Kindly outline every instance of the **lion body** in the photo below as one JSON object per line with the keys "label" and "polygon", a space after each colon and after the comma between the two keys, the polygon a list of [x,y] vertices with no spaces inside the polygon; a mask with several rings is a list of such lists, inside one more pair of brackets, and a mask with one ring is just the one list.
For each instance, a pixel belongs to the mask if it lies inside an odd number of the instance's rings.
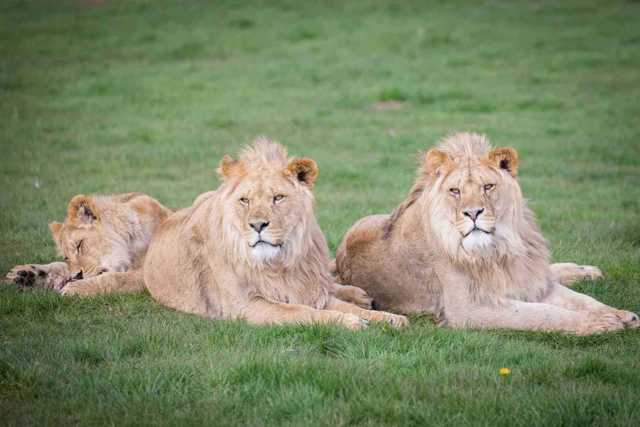
{"label": "lion body", "polygon": [[309,159],[289,159],[281,145],[262,139],[244,151],[238,161],[225,157],[219,169],[224,182],[217,190],[200,195],[191,207],[177,212],[165,221],[149,249],[144,266],[144,277],[147,288],[156,301],[171,308],[209,318],[224,319],[243,318],[252,323],[321,322],[336,322],[351,328],[363,327],[365,320],[380,320],[399,325],[407,322],[403,317],[365,310],[333,298],[335,284],[330,273],[328,247],[314,216],[311,188],[317,174],[315,163]]}
{"label": "lion body", "polygon": [[[145,279],[151,295],[159,302],[172,308],[214,318],[228,318],[241,311],[253,295],[259,295],[270,300],[306,305],[316,308],[323,308],[328,300],[331,278],[321,261],[329,256],[324,252],[323,237],[316,223],[312,225],[314,237],[313,246],[303,261],[289,268],[274,269],[254,268],[230,251],[223,234],[223,210],[219,208],[224,191],[218,190],[201,196],[192,207],[177,212],[165,223],[151,246],[145,268]],[[300,215],[309,215],[307,211]]]}
{"label": "lion body", "polygon": [[172,212],[154,198],[142,193],[125,193],[113,195],[76,195],[69,203],[65,220],[61,223],[53,222],[49,225],[58,253],[65,258],[65,262],[57,262],[43,265],[33,264],[17,266],[9,273],[8,278],[21,284],[55,289],[66,294],[92,295],[100,293],[140,291],[144,288],[140,271],[149,245],[160,225]]}
{"label": "lion body", "polygon": [[599,272],[596,268],[582,268],[573,264],[560,264],[553,268],[549,264],[549,251],[532,213],[525,203],[516,179],[517,155],[513,149],[491,149],[485,137],[473,134],[457,134],[443,141],[438,148],[428,153],[407,199],[390,215],[369,216],[358,221],[347,233],[337,251],[336,264],[338,278],[341,283],[361,287],[373,298],[376,307],[398,313],[428,313],[435,316],[439,324],[455,327],[555,330],[576,333],[590,333],[617,329],[637,324],[637,315],[614,309],[560,285],[559,282],[580,279],[580,271]]}

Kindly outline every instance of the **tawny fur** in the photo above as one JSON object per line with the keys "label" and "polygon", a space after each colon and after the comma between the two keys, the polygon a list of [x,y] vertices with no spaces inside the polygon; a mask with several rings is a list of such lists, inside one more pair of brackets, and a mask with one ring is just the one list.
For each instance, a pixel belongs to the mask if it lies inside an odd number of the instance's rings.
{"label": "tawny fur", "polygon": [[492,149],[484,136],[468,133],[451,135],[425,154],[409,196],[391,215],[377,215],[361,219],[348,231],[337,252],[336,265],[339,282],[363,288],[381,309],[399,313],[432,313],[441,325],[476,328],[501,328],[525,330],[551,330],[587,334],[638,326],[636,314],[609,307],[589,297],[570,290],[560,284],[586,277],[599,277],[598,268],[571,264],[549,265],[549,251],[532,213],[523,198],[517,179],[519,161],[517,153],[513,148]]}
{"label": "tawny fur", "polygon": [[[107,196],[97,195],[90,196],[78,195],[72,198],[67,207],[67,216],[63,223],[53,222],[48,224],[58,252],[66,261],[46,264],[29,264],[15,266],[7,275],[7,279],[25,288],[43,288],[55,290],[65,295],[77,295],[85,297],[108,293],[132,293],[144,290],[142,268],[147,249],[161,223],[172,213],[156,200],[142,193],[127,193]],[[329,290],[330,294],[341,300],[355,304],[362,308],[371,309],[371,298],[360,288],[331,283]],[[247,151],[246,156],[262,155],[267,157],[250,159],[255,163],[269,162],[269,156],[277,153],[255,153]],[[229,172],[241,163],[229,162],[226,166]],[[302,173],[309,164],[301,162]]]}
{"label": "tawny fur", "polygon": [[69,202],[66,219],[62,223],[54,222],[48,224],[58,252],[66,261],[47,264],[28,264],[14,267],[6,277],[20,285],[54,289],[68,295],[75,294],[87,296],[105,293],[119,293],[138,292],[144,289],[141,270],[149,243],[162,222],[171,214],[170,210],[151,197],[141,193],[127,193],[108,196],[98,195],[89,196],[77,195]]}
{"label": "tawny fur", "polygon": [[408,322],[405,317],[382,312],[369,311],[335,298],[332,294],[342,292],[342,288],[334,282],[329,270],[328,247],[314,216],[314,200],[311,190],[318,173],[315,161],[305,158],[288,158],[284,147],[266,139],[260,139],[240,153],[239,161],[225,155],[218,169],[223,181],[217,190],[200,195],[191,207],[178,211],[165,221],[150,247],[144,264],[144,277],[147,288],[156,301],[174,309],[216,319],[231,319],[242,318],[254,324],[285,323],[335,322],[350,328],[361,328],[369,320],[384,321],[400,327]]}

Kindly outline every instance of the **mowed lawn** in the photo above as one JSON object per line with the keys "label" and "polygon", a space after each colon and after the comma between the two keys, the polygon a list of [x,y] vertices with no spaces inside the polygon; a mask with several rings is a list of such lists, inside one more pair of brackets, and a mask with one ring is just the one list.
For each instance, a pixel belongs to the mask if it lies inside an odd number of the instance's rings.
{"label": "mowed lawn", "polygon": [[[557,260],[599,265],[607,278],[578,284],[575,288],[617,307],[640,312],[640,3],[629,1],[468,1],[411,2],[357,1],[41,1],[4,0],[0,5],[0,267],[3,276],[14,264],[48,262],[57,258],[46,222],[63,218],[68,200],[77,193],[146,192],[173,208],[190,205],[198,194],[218,187],[214,170],[223,154],[231,154],[260,134],[284,142],[292,154],[314,157],[321,169],[315,190],[319,220],[333,252],[350,225],[364,215],[391,211],[406,195],[414,176],[417,154],[454,130],[486,132],[496,146],[513,145],[521,155],[520,180]],[[590,337],[511,332],[465,332],[435,328],[430,319],[414,317],[408,330],[394,330],[376,324],[358,333],[327,326],[250,327],[242,322],[210,321],[155,305],[148,295],[108,296],[85,300],[39,291],[19,291],[9,284],[0,288],[0,425],[528,425],[637,425],[640,421],[640,330]],[[503,366],[512,370],[506,378],[497,373]]]}

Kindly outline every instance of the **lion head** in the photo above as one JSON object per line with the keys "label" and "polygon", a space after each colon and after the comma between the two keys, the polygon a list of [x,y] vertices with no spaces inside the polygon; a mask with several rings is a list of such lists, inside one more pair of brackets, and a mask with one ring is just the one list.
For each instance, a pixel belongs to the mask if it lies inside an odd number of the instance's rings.
{"label": "lion head", "polygon": [[318,168],[316,162],[308,158],[288,158],[286,151],[282,146],[267,139],[258,139],[254,144],[243,151],[237,161],[226,155],[221,161],[218,172],[224,182],[221,187],[222,201],[223,235],[234,256],[254,266],[260,266],[280,264],[286,266],[293,265],[313,243],[315,219],[313,212],[314,200],[311,189],[318,175]]}
{"label": "lion head", "polygon": [[128,270],[132,261],[132,256],[127,239],[113,230],[112,213],[108,208],[108,197],[95,197],[83,195],[75,195],[68,204],[67,215],[64,222],[51,222],[49,226],[58,252],[69,266],[69,270],[73,279],[87,278],[107,272],[120,272]]}
{"label": "lion head", "polygon": [[426,225],[438,242],[443,251],[456,261],[494,261],[505,255],[517,257],[526,256],[525,239],[540,240],[532,214],[526,206],[517,178],[519,160],[517,152],[514,148],[492,148],[485,136],[471,133],[458,133],[444,139],[438,146],[427,151],[418,170],[418,177],[409,198],[394,213],[387,228],[393,225],[393,221],[410,205],[420,200]]}

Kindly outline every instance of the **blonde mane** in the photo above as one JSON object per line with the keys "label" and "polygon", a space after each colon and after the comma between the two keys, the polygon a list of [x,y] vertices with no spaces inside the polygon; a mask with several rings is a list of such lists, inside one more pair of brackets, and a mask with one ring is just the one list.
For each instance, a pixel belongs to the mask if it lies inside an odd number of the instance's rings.
{"label": "blonde mane", "polygon": [[[491,146],[486,136],[473,133],[454,133],[445,137],[439,141],[437,148],[458,163],[463,163],[467,160],[485,155],[491,150]],[[426,160],[426,151],[420,153],[418,161],[419,165],[414,183],[411,188],[408,195],[400,205],[394,209],[390,216],[383,226],[383,231],[382,238],[387,240],[390,236],[396,223],[409,207],[410,207],[420,198],[427,187],[433,182],[425,171],[424,167]]]}

